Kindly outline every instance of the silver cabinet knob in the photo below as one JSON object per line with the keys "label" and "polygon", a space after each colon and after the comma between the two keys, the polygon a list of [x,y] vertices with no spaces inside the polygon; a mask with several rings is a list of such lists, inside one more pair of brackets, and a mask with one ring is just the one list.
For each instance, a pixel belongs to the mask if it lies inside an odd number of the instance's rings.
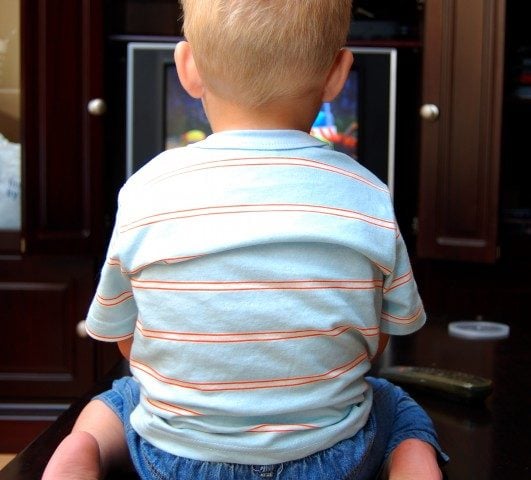
{"label": "silver cabinet knob", "polygon": [[88,102],[87,109],[90,114],[94,116],[101,116],[105,114],[107,110],[107,106],[105,101],[103,99],[99,98],[94,98],[96,99],[93,99]]}
{"label": "silver cabinet knob", "polygon": [[85,320],[81,320],[76,326],[76,332],[79,338],[87,338],[88,336],[85,325]]}
{"label": "silver cabinet knob", "polygon": [[420,116],[425,120],[431,121],[432,122],[436,121],[439,117],[440,112],[438,107],[436,106],[438,105],[430,104],[424,104],[420,109]]}

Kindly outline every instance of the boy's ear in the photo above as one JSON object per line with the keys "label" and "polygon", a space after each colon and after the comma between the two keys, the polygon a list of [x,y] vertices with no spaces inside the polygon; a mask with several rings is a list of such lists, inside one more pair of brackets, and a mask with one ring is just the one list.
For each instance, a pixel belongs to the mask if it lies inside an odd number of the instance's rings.
{"label": "boy's ear", "polygon": [[191,97],[199,99],[202,98],[204,93],[204,86],[198,71],[190,44],[185,41],[180,41],[176,46],[174,54],[174,58],[179,79],[183,87]]}
{"label": "boy's ear", "polygon": [[323,92],[322,102],[328,102],[333,101],[341,91],[347,79],[354,60],[352,52],[347,49],[341,49],[338,54],[328,74]]}

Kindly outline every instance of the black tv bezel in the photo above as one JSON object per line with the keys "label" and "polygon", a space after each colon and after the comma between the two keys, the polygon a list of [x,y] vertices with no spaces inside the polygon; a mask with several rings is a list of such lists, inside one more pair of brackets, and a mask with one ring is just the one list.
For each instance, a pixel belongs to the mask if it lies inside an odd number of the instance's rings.
{"label": "black tv bezel", "polygon": [[[358,153],[358,161],[382,179],[393,193],[394,185],[395,159],[397,58],[397,52],[395,48],[346,46],[354,53],[355,60],[353,68],[358,70],[359,78],[359,96],[358,115],[360,122]],[[181,39],[177,38],[174,42],[129,42],[127,48],[126,146],[126,178],[131,175],[153,157],[164,149],[165,129],[165,67],[174,62],[173,57],[175,45]]]}

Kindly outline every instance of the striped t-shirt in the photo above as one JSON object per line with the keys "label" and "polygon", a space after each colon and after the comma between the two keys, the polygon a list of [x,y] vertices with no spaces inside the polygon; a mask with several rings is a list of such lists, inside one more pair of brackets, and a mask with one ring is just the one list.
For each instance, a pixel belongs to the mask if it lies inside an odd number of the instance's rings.
{"label": "striped t-shirt", "polygon": [[324,449],[355,434],[366,423],[373,395],[363,378],[377,349],[379,332],[401,335],[420,329],[426,319],[386,186],[351,158],[335,151],[306,133],[295,131],[233,131],[213,134],[202,142],[162,153],[130,178],[120,192],[116,223],[101,277],[87,320],[88,331],[96,340],[115,341],[134,336],[130,366],[141,387],[141,401],[131,418],[138,433],[159,448],[176,455],[199,460],[251,464],[270,464],[297,459]]}

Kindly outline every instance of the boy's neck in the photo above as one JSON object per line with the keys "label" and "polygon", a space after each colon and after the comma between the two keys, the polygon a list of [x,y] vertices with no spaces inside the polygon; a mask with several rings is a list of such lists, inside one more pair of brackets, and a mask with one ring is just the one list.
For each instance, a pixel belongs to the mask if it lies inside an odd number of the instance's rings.
{"label": "boy's neck", "polygon": [[254,108],[248,108],[219,98],[208,94],[203,100],[203,104],[213,131],[218,132],[233,130],[298,130],[309,132],[322,102],[310,98],[300,99],[285,99],[281,101]]}

